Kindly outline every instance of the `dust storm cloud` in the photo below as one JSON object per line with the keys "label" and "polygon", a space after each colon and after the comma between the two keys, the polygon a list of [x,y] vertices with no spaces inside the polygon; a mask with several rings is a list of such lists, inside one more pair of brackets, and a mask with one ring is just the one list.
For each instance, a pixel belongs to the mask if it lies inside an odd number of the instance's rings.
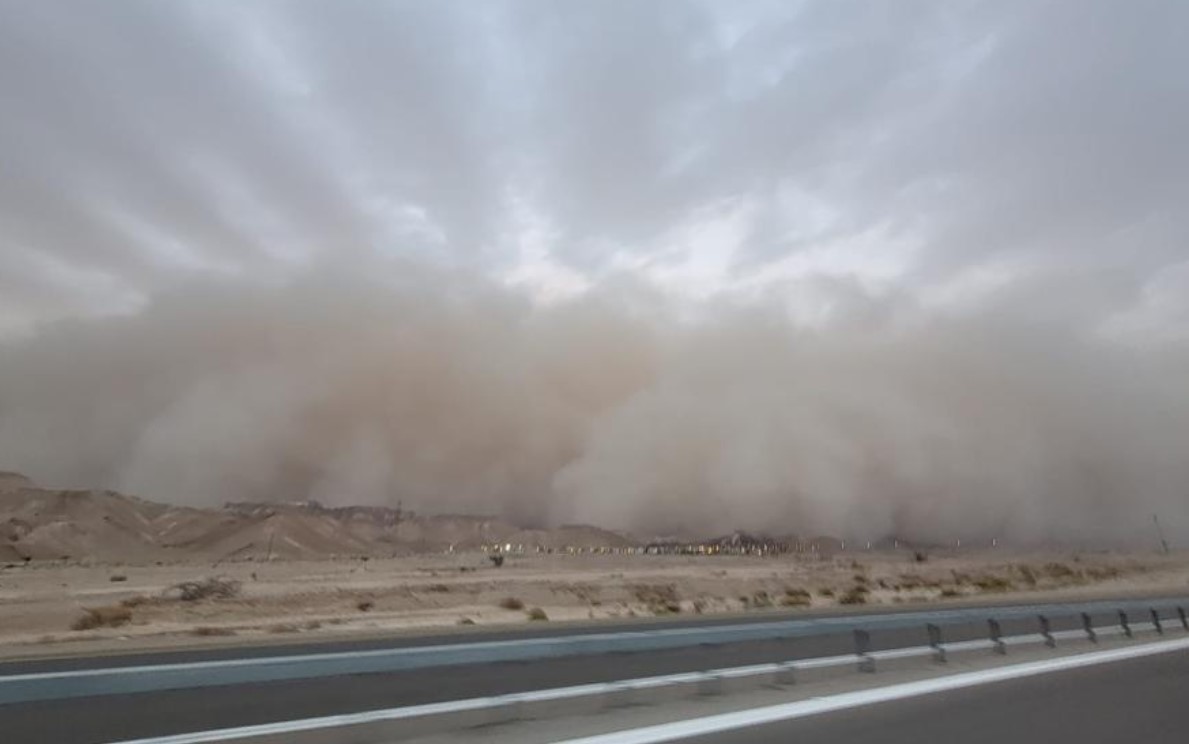
{"label": "dust storm cloud", "polygon": [[868,313],[858,306],[811,324],[797,321],[776,301],[723,302],[691,313],[653,294],[628,288],[543,306],[478,277],[405,266],[395,282],[325,272],[283,284],[203,283],[162,295],[138,315],[64,323],[27,340],[6,344],[0,363],[0,449],[12,466],[51,484],[112,487],[161,500],[206,506],[234,500],[319,500],[329,504],[397,504],[422,511],[500,514],[527,523],[587,522],[645,532],[709,533],[736,529],[875,538],[891,534],[921,539],[1132,539],[1158,511],[1170,529],[1184,535],[1189,432],[1189,404],[1183,360],[1157,349],[1039,328],[988,308],[973,314],[924,313],[907,300]]}

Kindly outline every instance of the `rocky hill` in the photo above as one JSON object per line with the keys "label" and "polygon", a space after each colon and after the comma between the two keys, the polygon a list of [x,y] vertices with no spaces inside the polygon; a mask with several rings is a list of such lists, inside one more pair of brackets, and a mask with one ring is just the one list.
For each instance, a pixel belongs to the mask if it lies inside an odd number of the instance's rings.
{"label": "rocky hill", "polygon": [[75,560],[139,563],[157,561],[327,558],[337,556],[384,556],[407,553],[478,549],[497,544],[511,544],[521,551],[626,547],[628,538],[590,526],[568,526],[546,530],[527,530],[495,518],[472,516],[424,516],[378,507],[328,508],[313,502],[278,504],[229,504],[221,509],[200,509],[166,505],[110,491],[65,491],[40,488],[22,475],[0,472],[0,561]]}

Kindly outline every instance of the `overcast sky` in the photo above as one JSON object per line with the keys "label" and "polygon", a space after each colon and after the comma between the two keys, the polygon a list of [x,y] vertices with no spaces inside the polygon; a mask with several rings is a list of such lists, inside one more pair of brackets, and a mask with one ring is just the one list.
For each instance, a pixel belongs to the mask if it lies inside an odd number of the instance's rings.
{"label": "overcast sky", "polygon": [[817,274],[858,279],[869,292],[904,289],[948,299],[1014,288],[1042,276],[1080,289],[1055,309],[1096,325],[1125,312],[1148,324],[1185,327],[1188,294],[1189,114],[1189,8],[1178,2],[586,2],[83,2],[2,0],[0,12],[0,328],[22,334],[49,318],[134,310],[155,290],[198,272],[282,277],[328,255],[346,261],[367,253],[477,268],[548,301],[627,273],[686,295],[757,291],[768,282]]}
{"label": "overcast sky", "polygon": [[[220,287],[290,286],[344,266],[383,284],[466,275],[466,293],[496,291],[548,314],[587,300],[647,296],[684,322],[759,304],[796,326],[836,330],[910,311],[916,325],[962,317],[982,329],[984,344],[1035,349],[1050,341],[1019,341],[1021,327],[1072,343],[1090,340],[1155,358],[1149,371],[1181,400],[1189,324],[1189,4],[1173,0],[702,2],[670,0],[465,2],[130,0],[111,2],[0,0],[0,339],[14,359],[71,321],[73,348],[113,319],[152,321],[171,296],[217,304]],[[128,456],[96,469],[100,454],[63,464],[10,443],[9,460],[71,481],[98,471],[112,485],[127,484]],[[533,482],[555,499],[572,483],[576,454],[558,454]],[[0,387],[0,421],[10,434],[38,417]],[[1111,373],[1118,392],[1139,394],[1139,382]],[[126,435],[131,440],[156,417],[147,413]],[[580,432],[572,449],[590,456]]]}

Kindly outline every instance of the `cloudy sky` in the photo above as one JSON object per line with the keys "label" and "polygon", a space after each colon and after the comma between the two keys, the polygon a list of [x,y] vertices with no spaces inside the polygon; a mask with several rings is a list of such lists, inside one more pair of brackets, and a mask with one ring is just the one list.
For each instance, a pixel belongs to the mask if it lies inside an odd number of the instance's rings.
{"label": "cloudy sky", "polygon": [[[1186,507],[1171,483],[1185,475],[1189,322],[1189,5],[1171,0],[856,2],[255,1],[0,2],[0,355],[0,459],[62,484],[129,487],[172,501],[325,489],[329,471],[373,474],[330,479],[334,490],[405,495],[425,506],[448,490],[452,507],[530,513],[662,529],[786,518],[816,529],[846,530],[883,491],[934,492],[931,510],[957,488],[1016,495],[991,516],[962,505],[944,525],[1024,523],[1020,503],[1062,503],[1089,489],[1113,509],[1132,498]],[[213,351],[188,375],[176,372],[186,343],[246,325],[272,341],[299,326],[312,335],[292,343],[380,367],[410,363],[410,347],[339,348],[343,334],[388,339],[412,327],[442,342],[440,367],[459,374],[505,354],[518,367],[490,392],[497,399],[562,377],[556,411],[534,397],[496,415],[484,407],[491,443],[517,431],[509,452],[489,453],[477,433],[460,454],[454,413],[418,413],[433,454],[393,437],[408,411],[349,416],[350,451],[325,461],[274,442],[250,470],[193,444],[238,428],[208,410],[250,373],[290,382],[299,375],[280,351],[246,359]],[[1020,473],[998,444],[1065,430],[1083,433],[1121,420],[1133,453],[1113,439],[1027,457],[1038,473],[1010,484],[951,466],[956,455]],[[692,460],[720,462],[710,473],[672,464],[670,479],[645,455],[692,428],[704,432]],[[864,440],[872,428],[842,421],[842,402],[911,441],[910,451]],[[987,434],[960,400],[973,398],[1015,411]],[[950,434],[905,434],[904,417],[931,406]],[[905,494],[859,531],[903,529]],[[305,385],[275,409],[291,414],[326,402]],[[689,413],[749,385],[765,391],[754,401]],[[780,454],[755,455],[775,438],[806,465],[787,473]],[[139,383],[96,384],[135,357]],[[669,524],[670,509],[692,502],[694,524]],[[323,372],[313,377],[334,389],[357,384]],[[719,382],[683,380],[700,368]],[[419,392],[383,393],[406,403]]]}

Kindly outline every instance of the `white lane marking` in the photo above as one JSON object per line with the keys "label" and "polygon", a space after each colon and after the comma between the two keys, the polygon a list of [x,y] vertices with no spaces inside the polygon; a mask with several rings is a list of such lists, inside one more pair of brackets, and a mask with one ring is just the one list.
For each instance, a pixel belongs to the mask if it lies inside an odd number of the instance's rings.
{"label": "white lane marking", "polygon": [[[852,654],[846,655],[726,668],[573,686],[378,710],[359,713],[328,716],[117,742],[111,744],[200,744],[238,740],[266,734],[283,734],[361,725],[372,723],[455,713],[498,707],[516,702],[534,702],[591,696],[628,689],[651,689],[678,684],[692,684],[711,676],[742,677],[780,671],[789,667],[798,670],[854,665],[857,657]],[[872,656],[878,659],[895,659],[930,655],[933,651],[928,645],[908,648],[873,652]],[[1041,642],[1042,637],[1038,635],[1006,636],[1003,640],[1008,647]],[[978,640],[957,643],[947,646],[952,651],[991,648],[991,641]],[[1114,626],[1099,629],[1100,635],[1122,632],[1121,628]],[[1071,636],[1082,636],[1082,632],[1066,631]]]}
{"label": "white lane marking", "polygon": [[656,744],[811,716],[846,709],[997,682],[1189,649],[1189,639],[1178,639],[1122,649],[1089,653],[1077,656],[1021,664],[987,670],[972,672],[783,704],[612,733],[561,741],[554,744]]}

